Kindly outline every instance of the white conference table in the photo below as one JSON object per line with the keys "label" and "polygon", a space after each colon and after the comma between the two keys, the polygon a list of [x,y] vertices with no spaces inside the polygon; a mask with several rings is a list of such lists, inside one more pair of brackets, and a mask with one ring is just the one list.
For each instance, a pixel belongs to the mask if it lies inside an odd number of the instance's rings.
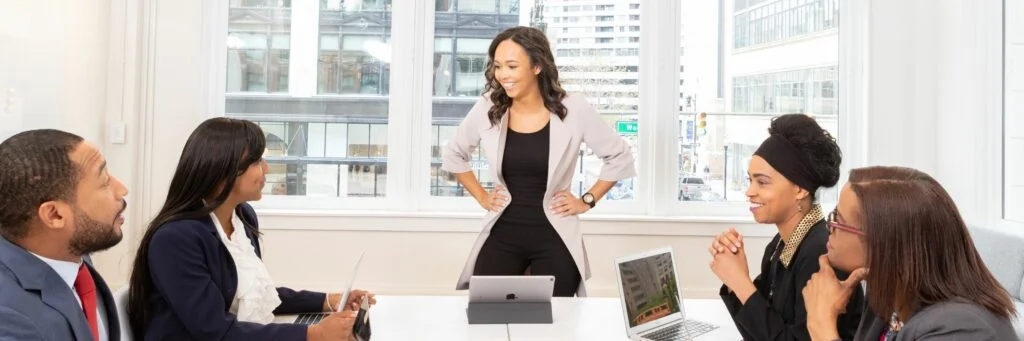
{"label": "white conference table", "polygon": [[[617,298],[552,298],[553,324],[509,324],[509,340],[549,341],[581,340],[602,340],[625,341],[629,339],[621,306],[621,301]],[[687,318],[715,325],[719,328],[693,339],[697,341],[711,340],[720,341],[736,341],[742,339],[722,301],[715,299],[683,299],[683,307]]]}
{"label": "white conference table", "polygon": [[[372,329],[372,341],[444,340],[449,341],[582,340],[607,340],[624,341],[629,340],[618,298],[552,298],[553,324],[468,324],[466,313],[469,298],[465,296],[399,296],[383,295],[377,297],[377,304],[370,309]],[[684,300],[684,306],[689,318],[715,324],[720,328],[694,340],[710,340],[737,341],[741,337],[721,301],[709,299]],[[278,316],[275,322],[289,322],[295,320],[293,316]]]}

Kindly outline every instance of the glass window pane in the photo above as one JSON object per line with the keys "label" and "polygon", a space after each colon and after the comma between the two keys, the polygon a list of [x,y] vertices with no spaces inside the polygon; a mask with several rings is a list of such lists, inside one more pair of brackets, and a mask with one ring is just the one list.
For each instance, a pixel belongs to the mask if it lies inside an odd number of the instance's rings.
{"label": "glass window pane", "polygon": [[388,148],[388,137],[387,124],[370,124],[369,156],[374,157],[386,157]]}
{"label": "glass window pane", "polygon": [[[454,134],[456,127],[482,93],[486,83],[487,51],[493,37],[505,29],[517,26],[532,26],[545,31],[551,44],[563,88],[568,92],[584,96],[601,115],[604,120],[635,148],[637,141],[635,128],[639,121],[638,108],[639,85],[638,81],[640,21],[639,15],[616,15],[614,9],[639,9],[640,0],[609,0],[602,3],[602,15],[595,19],[601,23],[596,34],[594,26],[579,28],[579,23],[594,20],[595,5],[568,5],[563,1],[538,2],[528,8],[520,8],[518,1],[499,0],[496,9],[493,0],[471,2],[474,13],[468,13],[467,0],[458,0],[458,12],[451,13],[440,6],[435,14],[435,31],[433,125],[437,130],[438,138],[432,138],[431,196],[468,196],[451,174],[440,171],[440,150]],[[577,167],[572,190],[578,194],[585,192],[597,179],[602,162],[584,145],[576,161]],[[635,197],[633,178],[618,183],[608,195],[609,200],[630,200]],[[471,165],[484,187],[494,185],[483,153],[478,152]],[[460,28],[459,24],[477,18],[497,23],[497,27],[471,30]],[[602,48],[592,48],[595,39],[602,39]],[[529,18],[534,5],[541,11]],[[457,44],[454,52],[449,39],[454,39]],[[623,27],[622,32],[615,32],[615,26]]]}
{"label": "glass window pane", "polygon": [[[722,21],[705,19],[717,11],[717,5],[697,0],[684,0],[681,13],[685,22],[681,46],[686,46],[687,57],[681,65],[679,132],[679,158],[678,199],[685,201],[747,201],[745,192],[749,186],[747,168],[754,151],[768,135],[767,130],[772,117],[788,113],[803,113],[814,116],[819,124],[838,138],[838,100],[835,89],[838,83],[838,32],[821,27],[812,30],[814,18],[839,15],[831,9],[839,0],[821,0],[793,1],[767,0],[738,3],[733,12],[721,16]],[[719,31],[719,26],[735,28],[732,37],[725,37],[724,41],[732,41],[731,49],[725,49],[720,57],[716,37],[701,33]],[[837,189],[833,188],[818,193],[818,199],[825,202],[835,202]],[[799,49],[796,44],[815,44],[829,49],[811,51]],[[822,33],[810,38],[800,36],[806,33]],[[760,48],[751,50],[745,48],[756,45]]]}
{"label": "glass window pane", "polygon": [[229,48],[238,49],[267,49],[267,35],[254,33],[229,33],[227,40],[227,44]]}
{"label": "glass window pane", "polygon": [[382,42],[382,37],[376,36],[354,35],[347,35],[343,37],[342,46],[342,50],[351,51],[360,51],[367,52],[375,46]]}
{"label": "glass window pane", "polygon": [[499,14],[519,14],[519,0],[499,0]]}
{"label": "glass window pane", "polygon": [[436,52],[445,51],[449,51],[449,54],[452,49],[454,39],[450,38],[435,38],[435,48],[434,46]]}
{"label": "glass window pane", "polygon": [[289,62],[290,50],[272,50],[268,71],[269,78],[268,76],[267,92],[287,92],[288,88]]}
{"label": "glass window pane", "polygon": [[370,156],[370,124],[348,124],[348,152],[350,156],[359,157],[366,157]]}
{"label": "glass window pane", "polygon": [[340,37],[336,35],[322,35],[320,42],[320,50],[325,51],[336,51],[340,49]]}
{"label": "glass window pane", "polygon": [[320,9],[323,10],[329,10],[336,11],[341,9],[342,4],[343,0],[320,0]]}
{"label": "glass window pane", "polygon": [[497,0],[458,0],[457,3],[459,12],[484,13],[494,13],[498,10],[496,5]]}
{"label": "glass window pane", "polygon": [[482,39],[465,38],[461,39],[458,39],[457,52],[460,54],[466,53],[477,54],[487,54],[491,41],[491,39]]}
{"label": "glass window pane", "polygon": [[266,50],[228,50],[227,91],[228,92],[266,92]]}
{"label": "glass window pane", "polygon": [[[230,4],[231,18],[228,23],[226,116],[258,121],[268,138],[267,160],[270,168],[267,193],[275,195],[336,196],[384,196],[386,187],[388,96],[391,46],[389,40],[391,29],[390,0],[343,1],[339,0],[320,0],[317,12],[301,13],[285,10],[252,6],[233,0]],[[312,75],[304,76],[311,82],[297,89],[289,84],[290,58],[292,49],[306,49],[318,51],[314,89]],[[320,27],[317,35],[293,36],[290,31],[292,19],[305,20]],[[289,7],[290,0],[265,0],[266,7]],[[353,17],[363,18],[367,25],[347,25]],[[275,96],[251,96],[252,92],[275,93]],[[360,96],[337,96],[355,94]]]}
{"label": "glass window pane", "polygon": [[325,157],[336,157],[343,158],[348,156],[347,142],[348,140],[348,124],[332,123],[326,124],[325,139]]}
{"label": "glass window pane", "polygon": [[458,0],[435,0],[435,10],[438,12],[450,12],[455,10],[455,2]]}
{"label": "glass window pane", "polygon": [[288,35],[279,34],[272,37],[272,43],[271,48],[276,49],[289,49],[290,45],[290,36]]}
{"label": "glass window pane", "polygon": [[312,123],[308,125],[307,149],[307,155],[310,157],[326,157],[325,153],[327,145],[326,134],[326,123]]}

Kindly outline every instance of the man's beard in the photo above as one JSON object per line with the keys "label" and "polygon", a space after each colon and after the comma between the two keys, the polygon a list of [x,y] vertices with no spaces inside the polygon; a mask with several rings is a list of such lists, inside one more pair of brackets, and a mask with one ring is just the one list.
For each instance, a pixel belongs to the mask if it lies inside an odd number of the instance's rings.
{"label": "man's beard", "polygon": [[74,208],[75,214],[76,230],[71,238],[69,246],[70,252],[74,255],[82,256],[108,249],[118,244],[123,239],[123,233],[114,226],[116,221],[126,206],[125,204],[121,211],[111,222],[106,223],[92,219],[85,212]]}

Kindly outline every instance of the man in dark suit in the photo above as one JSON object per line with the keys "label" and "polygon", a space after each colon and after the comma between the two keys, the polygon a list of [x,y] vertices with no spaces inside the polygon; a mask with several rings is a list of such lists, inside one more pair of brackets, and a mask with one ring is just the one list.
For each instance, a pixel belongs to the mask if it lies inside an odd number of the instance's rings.
{"label": "man in dark suit", "polygon": [[76,135],[56,130],[33,130],[17,134],[0,143],[0,322],[0,340],[85,340],[116,341],[120,338],[117,310],[109,288],[93,267],[88,255],[114,246],[121,240],[126,187],[107,171],[106,162],[99,150]]}

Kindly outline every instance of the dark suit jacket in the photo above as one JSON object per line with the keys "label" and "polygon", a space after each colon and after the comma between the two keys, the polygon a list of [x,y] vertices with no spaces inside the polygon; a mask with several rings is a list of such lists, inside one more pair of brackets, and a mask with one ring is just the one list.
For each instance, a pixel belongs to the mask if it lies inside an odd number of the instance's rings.
{"label": "dark suit jacket", "polygon": [[[744,340],[749,341],[774,340],[811,340],[806,326],[807,316],[802,291],[811,276],[819,270],[819,257],[827,252],[826,245],[829,234],[824,219],[813,226],[807,233],[795,252],[788,269],[784,267],[778,259],[772,259],[781,236],[776,235],[766,248],[761,265],[761,273],[753,280],[758,291],[749,298],[745,304],[741,304],[735,295],[723,285],[720,294]],[[851,297],[845,313],[838,318],[839,335],[845,340],[849,340],[855,333],[863,305],[863,291],[859,288]],[[769,302],[770,282],[771,275],[775,278],[774,294]],[[849,275],[840,271],[835,271],[840,279],[844,279]],[[772,274],[772,263],[776,263]]]}
{"label": "dark suit jacket", "polygon": [[[212,220],[207,217],[201,219],[172,221],[161,226],[151,239],[147,257],[155,290],[147,300],[152,316],[144,332],[145,340],[240,340],[305,340],[307,327],[299,324],[263,324],[237,321],[236,316],[227,312],[237,290],[237,272],[233,259],[221,241]],[[297,292],[287,288],[276,288],[282,303],[274,312],[280,314],[322,311],[325,293],[302,291]],[[255,212],[249,204],[242,204],[236,211],[242,218],[258,228]],[[246,234],[255,248],[257,256],[261,256],[258,236],[247,230]]]}
{"label": "dark suit jacket", "polygon": [[[75,293],[49,265],[20,247],[0,237],[0,340],[16,340],[20,341],[39,340],[64,341],[68,340],[83,341],[94,340],[81,307],[75,297]],[[92,266],[89,258],[85,256],[85,262],[93,277],[97,289],[98,299],[102,299],[106,310],[108,338],[113,341],[120,340],[120,333],[116,306],[108,286]]]}
{"label": "dark suit jacket", "polygon": [[[1017,336],[1010,320],[996,315],[978,305],[962,301],[950,301],[926,307],[913,314],[896,336],[894,341],[999,341],[1020,340]],[[884,321],[876,316],[869,308],[865,308],[863,317],[854,340],[863,341],[878,341],[882,333],[888,326],[888,316]]]}

